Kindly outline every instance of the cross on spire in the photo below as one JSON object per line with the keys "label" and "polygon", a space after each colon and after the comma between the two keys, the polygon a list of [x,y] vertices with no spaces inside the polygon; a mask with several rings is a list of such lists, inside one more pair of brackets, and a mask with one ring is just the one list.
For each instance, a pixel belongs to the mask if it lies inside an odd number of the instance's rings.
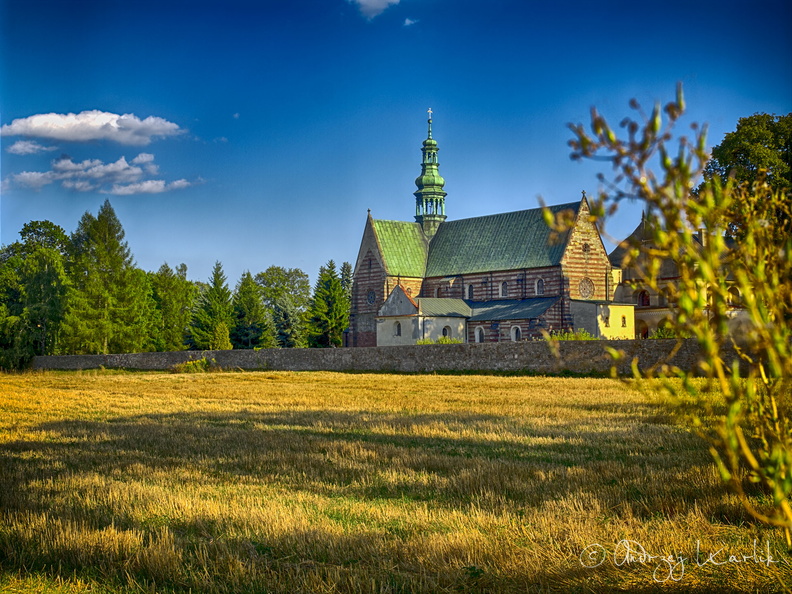
{"label": "cross on spire", "polygon": [[431,108],[428,109],[429,119],[432,119],[432,116],[433,112]]}

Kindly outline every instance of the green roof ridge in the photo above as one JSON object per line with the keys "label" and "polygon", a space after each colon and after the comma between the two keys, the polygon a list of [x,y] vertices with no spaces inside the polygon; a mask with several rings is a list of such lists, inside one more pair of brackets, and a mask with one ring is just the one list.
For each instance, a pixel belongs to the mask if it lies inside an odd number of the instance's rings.
{"label": "green roof ridge", "polygon": [[[526,210],[448,221],[440,226],[430,245],[426,268],[426,277],[447,276],[501,270],[512,270],[526,268],[548,267],[560,264],[565,249],[568,232],[559,234],[556,240],[552,242],[552,232],[545,222],[542,207]],[[564,210],[579,211],[580,201],[546,207],[554,214]]]}

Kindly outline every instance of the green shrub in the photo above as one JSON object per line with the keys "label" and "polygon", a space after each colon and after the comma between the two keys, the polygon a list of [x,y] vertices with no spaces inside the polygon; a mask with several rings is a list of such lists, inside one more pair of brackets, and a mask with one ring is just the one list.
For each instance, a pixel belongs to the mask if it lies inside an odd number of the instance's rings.
{"label": "green shrub", "polygon": [[562,331],[552,331],[548,333],[547,337],[549,340],[572,341],[594,340],[598,340],[598,338],[592,335],[582,328],[575,331],[568,330]]}
{"label": "green shrub", "polygon": [[415,343],[419,345],[438,344],[459,344],[464,343],[462,339],[445,336],[441,336],[435,341],[429,338],[420,339]]}
{"label": "green shrub", "polygon": [[207,360],[205,356],[200,359],[188,361],[174,365],[172,368],[173,373],[205,373],[214,370],[218,370],[219,368],[216,363],[216,359]]}

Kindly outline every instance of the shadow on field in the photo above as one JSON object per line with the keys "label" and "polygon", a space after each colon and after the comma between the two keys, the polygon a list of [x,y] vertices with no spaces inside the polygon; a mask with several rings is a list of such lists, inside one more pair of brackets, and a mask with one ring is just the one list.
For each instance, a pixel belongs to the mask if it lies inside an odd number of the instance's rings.
{"label": "shadow on field", "polygon": [[[544,563],[538,550],[531,569],[515,565],[511,575],[470,564],[461,543],[426,572],[415,569],[419,552],[401,550],[400,542],[421,543],[423,527],[404,521],[357,519],[342,502],[419,501],[432,509],[506,511],[518,517],[562,499],[569,508],[549,508],[548,517],[587,513],[588,507],[599,507],[598,516],[619,516],[624,505],[637,518],[674,517],[688,512],[693,501],[717,501],[722,492],[712,482],[692,480],[711,471],[711,462],[695,437],[672,426],[659,423],[651,406],[625,410],[585,407],[589,414],[576,418],[522,419],[509,416],[459,413],[389,413],[358,411],[192,412],[131,416],[98,421],[75,420],[41,424],[32,430],[42,437],[0,445],[0,510],[47,515],[47,522],[66,519],[101,529],[137,529],[152,533],[166,525],[178,542],[162,548],[163,559],[176,561],[149,563],[138,553],[121,553],[101,571],[120,576],[130,572],[146,582],[211,591],[235,591],[230,575],[220,573],[207,585],[181,567],[184,560],[217,568],[237,563],[245,579],[274,591],[289,591],[272,581],[282,575],[323,575],[329,582],[371,585],[371,591],[608,591],[584,585],[593,572],[577,564],[578,550]],[[230,537],[222,515],[210,518],[198,514],[164,518],[161,525],[144,525],[119,511],[123,504],[103,499],[104,484],[115,481],[136,484],[138,504],[146,502],[149,488],[160,491],[195,483],[195,497],[221,498],[225,488],[273,486],[287,492],[340,498],[316,513],[343,526],[373,521],[366,531],[307,526],[260,543],[250,537]],[[103,564],[107,552],[52,547],[45,553],[36,552],[39,536],[31,532],[27,548],[9,546],[4,563],[20,567],[78,568]],[[660,592],[659,584],[633,587],[634,592]],[[494,551],[508,550],[512,543],[496,543]]]}
{"label": "shadow on field", "polygon": [[701,485],[673,479],[678,472],[694,475],[712,464],[697,439],[675,427],[647,422],[646,412],[607,419],[610,411],[584,425],[580,420],[546,419],[539,425],[504,416],[456,413],[416,414],[330,411],[326,410],[262,413],[243,410],[233,413],[196,412],[114,418],[105,422],[69,421],[42,424],[34,429],[46,436],[40,441],[16,441],[0,447],[0,459],[6,470],[0,480],[0,502],[5,507],[29,506],[21,492],[31,480],[46,481],[67,474],[90,472],[122,479],[126,475],[141,478],[147,472],[180,470],[197,481],[244,482],[274,485],[331,496],[340,495],[362,499],[395,498],[429,501],[455,509],[506,501],[513,507],[535,507],[546,501],[588,493],[606,510],[630,500],[638,503],[635,513],[673,513],[676,503],[702,498]]}

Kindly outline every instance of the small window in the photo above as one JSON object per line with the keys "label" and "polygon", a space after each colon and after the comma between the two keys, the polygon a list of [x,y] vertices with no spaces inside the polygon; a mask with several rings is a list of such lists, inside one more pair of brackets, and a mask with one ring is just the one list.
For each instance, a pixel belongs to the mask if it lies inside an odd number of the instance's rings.
{"label": "small window", "polygon": [[621,319],[621,326],[624,327],[622,328],[627,327],[627,320],[626,316],[622,316]]}
{"label": "small window", "polygon": [[511,331],[511,340],[515,342],[517,342],[521,340],[521,328],[518,326],[512,326]]}
{"label": "small window", "polygon": [[445,326],[442,330],[442,336],[445,337],[451,337],[451,330],[450,326]]}
{"label": "small window", "polygon": [[401,336],[401,323],[397,321],[397,322],[394,323],[394,336]]}
{"label": "small window", "polygon": [[467,299],[469,300],[473,300],[474,298],[474,286],[473,284],[469,284],[467,288]]}
{"label": "small window", "polygon": [[604,322],[604,326],[607,328],[611,327],[610,326],[609,320],[609,316],[604,316],[603,318]]}
{"label": "small window", "polygon": [[728,300],[728,305],[733,307],[737,307],[741,305],[740,293],[737,287],[731,287],[728,291],[729,295]]}
{"label": "small window", "polygon": [[544,280],[540,278],[536,282],[536,294],[538,295],[542,295],[544,294],[545,286]]}
{"label": "small window", "polygon": [[500,297],[508,297],[508,284],[505,280],[501,285],[500,288]]}
{"label": "small window", "polygon": [[590,251],[590,244],[588,243],[584,243],[582,247],[582,251],[585,253],[589,253]]}
{"label": "small window", "polygon": [[434,289],[434,297],[437,298],[440,296],[440,288],[439,286]]}
{"label": "small window", "polygon": [[406,294],[411,296],[412,294],[412,288],[409,288],[409,286],[406,290]]}
{"label": "small window", "polygon": [[650,307],[650,297],[648,291],[642,290],[638,295],[637,304],[641,307]]}
{"label": "small window", "polygon": [[483,343],[485,335],[484,336],[484,331],[483,327],[477,327],[475,330],[475,342],[478,343]]}

